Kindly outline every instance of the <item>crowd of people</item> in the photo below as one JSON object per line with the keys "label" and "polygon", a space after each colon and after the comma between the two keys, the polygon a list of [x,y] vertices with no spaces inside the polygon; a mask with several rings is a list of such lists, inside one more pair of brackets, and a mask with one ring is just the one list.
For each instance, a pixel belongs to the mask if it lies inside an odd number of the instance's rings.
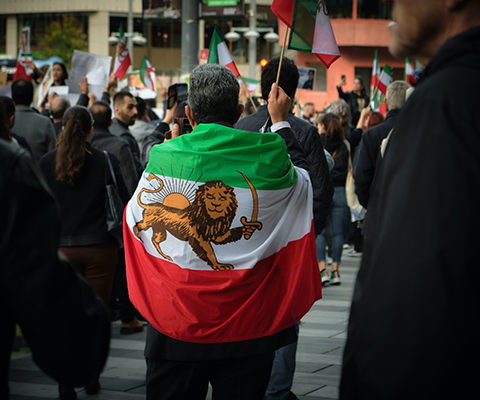
{"label": "crowd of people", "polygon": [[[78,85],[82,92],[75,106],[61,96],[50,95],[40,111],[32,107],[35,86],[26,78],[12,82],[11,97],[0,97],[0,201],[5,228],[0,235],[2,297],[7,305],[7,325],[2,334],[0,398],[8,398],[8,367],[15,324],[19,324],[38,365],[59,383],[60,400],[76,399],[75,386],[84,385],[87,395],[100,392],[99,376],[107,358],[113,309],[118,309],[122,335],[142,332],[146,321],[147,399],[204,399],[210,382],[214,398],[270,400],[298,398],[291,392],[301,318],[330,285],[340,285],[342,254],[363,255],[354,293],[342,370],[340,399],[383,399],[451,397],[470,393],[478,369],[459,362],[465,354],[480,355],[476,330],[469,321],[478,309],[478,269],[474,267],[477,219],[473,212],[479,193],[474,184],[479,171],[478,141],[480,122],[471,109],[479,66],[480,5],[476,0],[428,1],[415,8],[410,0],[396,0],[393,11],[396,20],[390,50],[396,57],[414,56],[426,66],[414,90],[404,81],[393,81],[386,90],[386,116],[372,110],[362,79],[356,78],[351,92],[343,92],[344,78],[337,87],[339,98],[317,117],[313,103],[293,108],[300,74],[293,60],[273,58],[261,72],[261,98],[243,106],[238,81],[227,68],[209,63],[191,71],[188,100],[167,109],[161,122],[131,87],[113,94],[116,79],[112,73],[100,101],[91,97],[86,79]],[[114,185],[125,212],[122,241],[110,232],[107,187]],[[63,84],[68,73],[64,64],[53,65],[54,86]],[[464,338],[454,346],[444,346],[459,328]],[[254,300],[263,299],[261,311]]]}

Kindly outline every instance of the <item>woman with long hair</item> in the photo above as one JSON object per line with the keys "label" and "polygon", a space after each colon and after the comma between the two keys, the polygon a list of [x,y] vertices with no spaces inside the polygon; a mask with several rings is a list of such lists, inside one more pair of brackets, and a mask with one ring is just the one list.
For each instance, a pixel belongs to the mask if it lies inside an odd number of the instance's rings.
{"label": "woman with long hair", "polygon": [[351,92],[344,92],[342,88],[346,83],[344,78],[337,86],[337,90],[340,98],[346,101],[350,108],[351,122],[353,126],[356,126],[360,116],[361,111],[365,108],[369,106],[369,98],[366,93],[365,86],[363,80],[359,77],[355,77],[353,83]]}
{"label": "woman with long hair", "polygon": [[[93,126],[93,119],[86,107],[76,106],[67,110],[63,119],[63,127],[55,149],[42,157],[39,164],[51,189],[57,198],[61,213],[61,229],[60,250],[71,262],[79,273],[85,277],[97,295],[108,305],[117,262],[117,244],[115,238],[107,231],[106,212],[106,181],[111,184],[113,180],[104,153],[91,147],[88,142]],[[125,205],[129,197],[116,157],[109,153],[120,195]],[[59,385],[60,399],[76,399],[76,394],[73,387]],[[101,389],[98,379],[84,387],[88,395],[96,393]]]}
{"label": "woman with long hair", "polygon": [[326,248],[327,244],[326,239],[327,227],[316,238],[317,257],[322,278],[322,283],[326,283],[330,282],[333,286],[341,283],[339,271],[344,241],[344,226],[348,213],[345,186],[348,171],[348,167],[350,155],[349,148],[344,141],[344,131],[339,117],[334,114],[329,113],[322,118],[320,126],[321,132],[320,136],[325,149],[330,152],[335,162],[335,165],[330,172],[335,192],[333,198],[333,208],[328,219],[332,238],[332,254],[333,262],[330,278],[326,269]]}
{"label": "woman with long hair", "polygon": [[52,67],[53,82],[52,86],[65,86],[66,84],[65,80],[68,79],[68,74],[66,66],[64,63],[56,62],[55,62]]}

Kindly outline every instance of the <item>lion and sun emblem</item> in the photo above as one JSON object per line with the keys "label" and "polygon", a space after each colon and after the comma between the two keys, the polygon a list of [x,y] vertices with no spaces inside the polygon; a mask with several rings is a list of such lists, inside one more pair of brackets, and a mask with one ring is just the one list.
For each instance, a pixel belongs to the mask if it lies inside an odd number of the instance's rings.
{"label": "lion and sun emblem", "polygon": [[[233,265],[218,262],[212,244],[221,245],[235,242],[244,237],[247,241],[256,230],[262,230],[262,223],[257,221],[258,213],[258,195],[250,180],[242,173],[237,171],[244,177],[252,193],[253,201],[253,210],[251,220],[247,221],[246,217],[241,217],[242,226],[231,228],[238,206],[234,189],[219,180],[208,181],[200,186],[195,190],[193,184],[178,183],[174,180],[165,184],[162,179],[153,174],[149,174],[147,178],[149,182],[156,180],[160,186],[155,189],[144,188],[138,193],[137,200],[139,206],[143,208],[142,219],[133,227],[133,231],[137,238],[141,240],[140,232],[152,229],[153,233],[151,240],[157,252],[165,259],[172,261],[171,257],[163,252],[160,245],[167,239],[167,233],[179,240],[187,241],[197,257],[206,263],[214,270],[229,270],[234,269]],[[143,192],[152,195],[155,201],[147,204],[142,201]]]}

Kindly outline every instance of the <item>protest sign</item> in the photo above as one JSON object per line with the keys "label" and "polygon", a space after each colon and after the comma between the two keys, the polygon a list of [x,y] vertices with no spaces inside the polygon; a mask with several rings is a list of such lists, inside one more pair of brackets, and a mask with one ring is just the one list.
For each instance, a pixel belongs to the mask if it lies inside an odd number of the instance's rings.
{"label": "protest sign", "polygon": [[47,95],[49,92],[49,90],[53,83],[53,76],[52,72],[53,70],[51,65],[45,74],[38,88],[37,101],[37,108],[39,108]]}
{"label": "protest sign", "polygon": [[316,90],[315,83],[316,73],[316,69],[312,68],[300,67],[298,67],[299,74],[299,78],[298,85],[297,87],[301,89]]}

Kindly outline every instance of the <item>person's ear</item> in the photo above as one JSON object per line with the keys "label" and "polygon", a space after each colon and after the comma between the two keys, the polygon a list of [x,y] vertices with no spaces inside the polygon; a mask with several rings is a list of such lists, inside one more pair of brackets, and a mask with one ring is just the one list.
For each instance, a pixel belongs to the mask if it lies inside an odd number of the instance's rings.
{"label": "person's ear", "polygon": [[238,107],[238,114],[236,119],[234,123],[235,125],[236,121],[237,123],[239,119],[244,111],[245,108],[243,104],[239,104]]}
{"label": "person's ear", "polygon": [[195,129],[197,125],[196,121],[194,119],[192,111],[190,107],[191,106],[186,105],[185,108],[185,114],[189,121],[191,126],[192,126],[192,129]]}
{"label": "person's ear", "polygon": [[14,127],[15,121],[15,114],[11,116],[10,119],[10,129]]}

